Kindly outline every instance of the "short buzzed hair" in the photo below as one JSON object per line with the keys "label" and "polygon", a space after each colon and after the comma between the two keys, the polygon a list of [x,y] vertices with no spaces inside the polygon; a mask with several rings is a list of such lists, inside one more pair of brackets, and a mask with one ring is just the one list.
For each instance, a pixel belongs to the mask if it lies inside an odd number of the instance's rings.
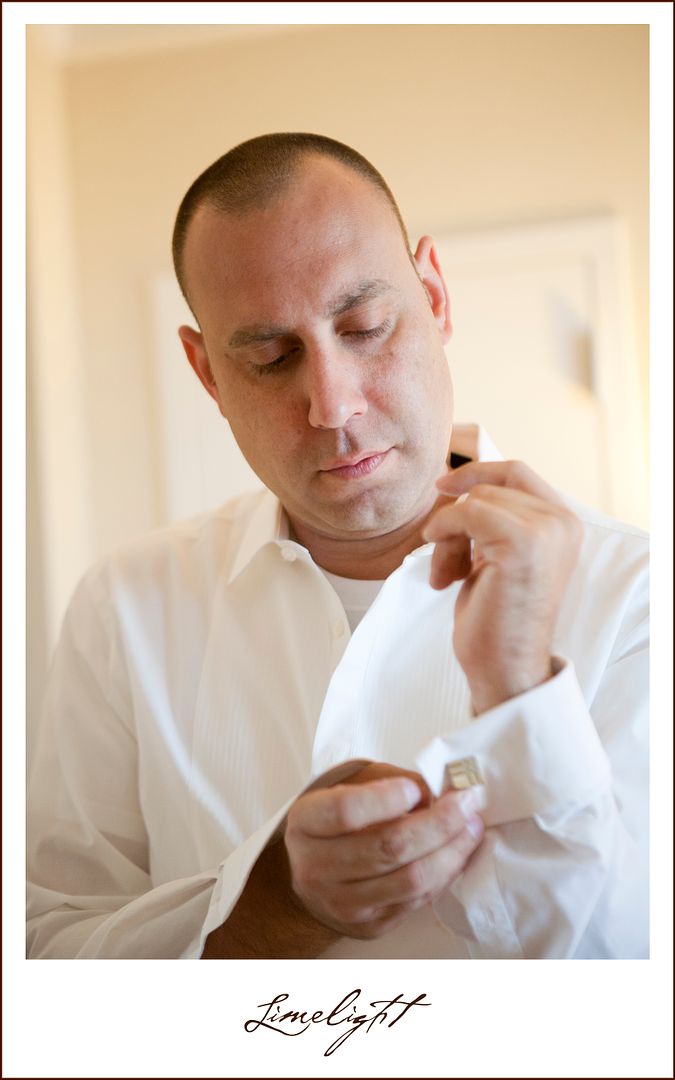
{"label": "short buzzed hair", "polygon": [[392,208],[399,225],[408,254],[412,260],[407,232],[398,205],[384,178],[366,158],[349,146],[326,136],[307,133],[272,133],[253,138],[236,146],[209,166],[191,185],[181,202],[174,226],[172,248],[174,268],[183,295],[191,307],[186,284],[183,259],[188,227],[200,205],[208,205],[225,214],[242,214],[267,205],[286,188],[305,159],[313,155],[333,158],[369,181],[382,192]]}

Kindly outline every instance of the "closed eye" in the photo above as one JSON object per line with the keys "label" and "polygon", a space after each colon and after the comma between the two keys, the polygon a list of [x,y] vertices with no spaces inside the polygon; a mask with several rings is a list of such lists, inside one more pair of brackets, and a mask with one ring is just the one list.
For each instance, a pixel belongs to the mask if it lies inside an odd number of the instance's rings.
{"label": "closed eye", "polygon": [[[359,330],[347,330],[343,332],[342,336],[350,338],[367,339],[377,338],[383,336],[389,331],[391,324],[391,320],[387,319],[377,326]],[[292,356],[298,352],[298,345],[273,360],[263,364],[252,365],[256,375],[263,376],[272,373],[281,369]]]}
{"label": "closed eye", "polygon": [[389,328],[390,324],[386,319],[383,323],[376,327],[360,330],[346,331],[345,336],[361,338],[373,338],[383,336]]}
{"label": "closed eye", "polygon": [[254,372],[258,375],[262,375],[269,374],[275,370],[278,370],[292,355],[298,351],[298,347],[294,347],[287,352],[283,354],[271,361],[263,364],[256,364],[252,365]]}

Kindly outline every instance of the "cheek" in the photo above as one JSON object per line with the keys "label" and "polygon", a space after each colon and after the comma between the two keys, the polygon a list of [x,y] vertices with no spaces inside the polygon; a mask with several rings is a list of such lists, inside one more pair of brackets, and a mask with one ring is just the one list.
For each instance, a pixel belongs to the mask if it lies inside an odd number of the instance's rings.
{"label": "cheek", "polygon": [[372,381],[370,400],[385,412],[391,415],[393,406],[403,408],[403,413],[412,411],[423,410],[430,420],[437,411],[441,414],[445,403],[451,403],[451,385],[447,361],[437,334],[430,335],[427,328],[422,326],[418,330],[393,344],[391,348],[379,356]]}
{"label": "cheek", "polygon": [[282,460],[292,454],[294,448],[300,441],[300,433],[303,429],[298,411],[279,388],[258,386],[245,386],[235,395],[231,390],[225,401],[225,414],[230,423],[235,438],[248,458],[264,466],[267,462]]}

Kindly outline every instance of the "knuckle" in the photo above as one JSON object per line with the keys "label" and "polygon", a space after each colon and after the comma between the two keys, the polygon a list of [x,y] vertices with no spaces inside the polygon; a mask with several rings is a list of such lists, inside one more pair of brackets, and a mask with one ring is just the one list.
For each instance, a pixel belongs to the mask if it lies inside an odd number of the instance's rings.
{"label": "knuckle", "polygon": [[291,864],[296,865],[301,858],[301,844],[299,835],[292,830],[287,829],[285,833],[283,841],[286,851],[286,855]]}
{"label": "knuckle", "polygon": [[350,935],[359,940],[374,940],[382,936],[388,931],[389,927],[388,922],[382,920],[368,922],[356,925],[350,929]]}
{"label": "knuckle", "polygon": [[317,876],[311,862],[304,860],[293,866],[293,877],[297,887],[306,893],[313,893],[317,884]]}
{"label": "knuckle", "polygon": [[523,479],[529,471],[528,468],[522,460],[516,459],[512,459],[505,463],[506,467],[505,470],[507,479],[512,482],[516,482]]}
{"label": "knuckle", "polygon": [[463,816],[458,802],[460,793],[454,792],[447,797],[439,799],[435,807],[435,810],[439,819],[439,823],[444,834],[448,839],[455,835],[462,824],[463,820]]}
{"label": "knuckle", "polygon": [[377,854],[385,864],[389,865],[393,864],[398,865],[406,855],[407,844],[405,835],[399,829],[389,829],[379,837],[377,848]]}
{"label": "knuckle", "polygon": [[456,844],[447,859],[445,866],[444,880],[441,889],[445,888],[452,884],[460,875],[463,871],[470,855],[471,851],[460,849]]}
{"label": "knuckle", "polygon": [[367,920],[353,924],[350,929],[350,935],[358,939],[367,940],[374,940],[384,935],[396,920],[391,918],[390,913],[379,910],[372,910]]}
{"label": "knuckle", "polygon": [[410,913],[416,911],[432,902],[438,895],[440,895],[445,887],[445,882],[429,890],[421,897],[411,902],[408,909]]}
{"label": "knuckle", "polygon": [[579,518],[569,510],[556,510],[556,512],[552,513],[545,518],[540,525],[539,534],[539,539],[542,545],[553,545],[557,548],[563,548],[567,551],[573,550],[575,554],[583,538],[583,526]]}
{"label": "knuckle", "polygon": [[321,898],[321,903],[324,910],[331,920],[344,924],[352,922],[353,906],[340,890],[333,890]]}
{"label": "knuckle", "polygon": [[528,544],[531,545],[532,561],[536,563],[538,559],[551,554],[557,547],[560,532],[557,519],[553,517],[544,517],[530,526],[527,535]]}
{"label": "knuckle", "polygon": [[425,896],[408,902],[393,906],[383,910],[376,921],[374,928],[374,937],[379,937],[390,932],[398,926],[410,915],[428,902],[428,897]]}
{"label": "knuckle", "polygon": [[477,834],[472,832],[467,825],[459,833],[453,846],[456,857],[463,865],[472,853],[479,845],[482,841],[483,833],[481,832]]}
{"label": "knuckle", "polygon": [[436,887],[434,891],[438,891],[438,886],[442,890],[452,883],[463,872],[469,859],[482,840],[482,835],[474,836],[467,828],[463,828],[444,849],[442,862],[441,883],[435,882]]}
{"label": "knuckle", "polygon": [[346,925],[352,923],[354,913],[352,907],[342,899],[336,896],[332,896],[324,899],[324,907],[330,918],[335,921]]}
{"label": "knuckle", "polygon": [[388,933],[401,921],[400,916],[387,919],[371,924],[368,928],[368,933],[363,935],[369,940],[376,940]]}
{"label": "knuckle", "polygon": [[335,789],[332,807],[332,816],[335,827],[341,832],[349,832],[357,827],[354,800],[354,789],[350,789],[346,787],[343,789]]}
{"label": "knuckle", "polygon": [[425,892],[427,888],[427,875],[425,866],[422,860],[416,860],[407,864],[401,871],[402,886],[407,892],[416,898]]}
{"label": "knuckle", "polygon": [[345,924],[355,927],[367,927],[373,920],[375,914],[372,908],[356,901],[345,898],[337,905],[336,917]]}

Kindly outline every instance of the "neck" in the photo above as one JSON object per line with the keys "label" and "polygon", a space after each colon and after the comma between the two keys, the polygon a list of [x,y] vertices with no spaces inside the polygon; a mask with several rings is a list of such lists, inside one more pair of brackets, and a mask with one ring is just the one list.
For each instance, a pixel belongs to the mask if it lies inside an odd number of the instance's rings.
{"label": "neck", "polygon": [[291,537],[307,548],[317,564],[330,573],[349,578],[365,580],[381,580],[389,576],[403,561],[407,555],[425,542],[422,537],[422,530],[431,513],[441,501],[447,501],[440,495],[431,507],[416,519],[384,535],[362,539],[338,539],[309,530],[302,523],[290,519]]}

